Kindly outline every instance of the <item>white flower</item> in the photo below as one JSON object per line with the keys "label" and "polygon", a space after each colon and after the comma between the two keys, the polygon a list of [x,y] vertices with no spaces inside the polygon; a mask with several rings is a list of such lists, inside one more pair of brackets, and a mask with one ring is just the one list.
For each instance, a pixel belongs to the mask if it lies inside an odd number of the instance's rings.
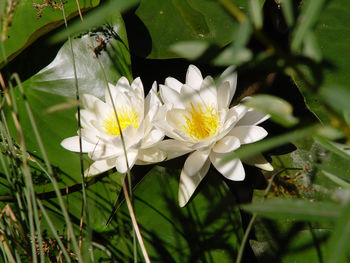
{"label": "white flower", "polygon": [[[181,207],[187,203],[198,185],[209,169],[211,162],[222,175],[231,180],[239,181],[245,179],[245,173],[242,163],[238,158],[225,163],[221,162],[226,156],[244,144],[252,143],[263,139],[267,134],[266,130],[256,125],[269,118],[269,116],[253,109],[240,105],[228,108],[236,89],[237,76],[232,67],[228,68],[220,77],[220,82],[217,86],[210,75],[203,79],[201,73],[197,67],[190,65],[187,72],[185,85],[175,79],[170,77],[165,80],[165,85],[160,85],[160,94],[164,104],[156,125],[163,130],[167,136],[171,138],[160,143],[158,147],[167,152],[169,159],[192,152],[186,160],[180,176],[179,193],[179,203]],[[272,167],[261,154],[246,162],[267,170],[272,170]]]}
{"label": "white flower", "polygon": [[[144,164],[148,163],[159,162],[165,159],[166,154],[158,149],[155,145],[164,138],[164,133],[158,129],[153,125],[154,119],[162,103],[157,96],[157,86],[155,82],[145,100],[144,96],[144,92],[142,83],[140,78],[136,78],[131,85],[125,77],[121,77],[116,86],[109,84],[113,104],[107,88],[105,94],[105,102],[91,95],[85,94],[82,97],[82,104],[84,109],[80,111],[81,117],[81,124],[82,152],[88,153],[89,157],[95,161],[85,173],[86,176],[95,175],[116,167],[117,171],[124,174],[127,170],[124,151],[119,128],[117,122],[113,105],[114,104],[118,117],[127,152],[127,159],[130,169],[135,164]],[[62,140],[61,145],[66,149],[76,152],[80,152],[79,141],[79,135]]]}

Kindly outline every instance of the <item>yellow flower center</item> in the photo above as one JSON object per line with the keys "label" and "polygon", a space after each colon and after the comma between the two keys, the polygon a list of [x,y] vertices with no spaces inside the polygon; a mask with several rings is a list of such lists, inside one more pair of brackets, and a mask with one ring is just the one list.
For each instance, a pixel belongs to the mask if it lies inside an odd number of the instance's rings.
{"label": "yellow flower center", "polygon": [[189,111],[191,117],[185,116],[186,121],[186,125],[183,125],[186,133],[190,135],[193,139],[200,140],[215,135],[216,132],[219,125],[219,119],[218,114],[216,110],[213,106],[207,105],[204,110],[202,104],[198,103],[197,110],[191,102],[191,108]]}
{"label": "yellow flower center", "polygon": [[120,131],[121,130],[122,131],[131,124],[136,130],[138,128],[139,124],[139,117],[137,112],[132,108],[127,108],[129,109],[122,107],[124,108],[117,109],[117,112],[120,126],[120,130],[119,129],[118,124],[114,111],[112,113],[108,114],[106,118],[102,121],[104,125],[102,125],[104,129],[106,134],[111,135],[120,135]]}

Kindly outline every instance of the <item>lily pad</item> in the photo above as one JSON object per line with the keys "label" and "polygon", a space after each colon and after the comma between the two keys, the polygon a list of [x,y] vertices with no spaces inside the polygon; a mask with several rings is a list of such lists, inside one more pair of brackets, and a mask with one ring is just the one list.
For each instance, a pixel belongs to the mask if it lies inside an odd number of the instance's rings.
{"label": "lily pad", "polygon": [[[185,208],[179,208],[177,199],[179,170],[168,169],[156,167],[139,183],[133,194],[135,215],[149,255],[153,262],[194,262],[211,260],[213,262],[231,262],[236,256],[240,238],[242,234],[241,229],[240,215],[236,205],[234,197],[222,183],[222,178],[217,174],[208,174],[203,181],[198,189],[197,194]],[[130,230],[130,221],[126,204],[123,203],[114,220],[123,220],[125,229]],[[131,259],[132,255],[123,244],[123,240],[119,240],[116,246]]]}
{"label": "lily pad", "polygon": [[[103,98],[106,87],[105,76],[107,81],[115,84],[122,75],[131,80],[130,57],[124,24],[120,14],[116,14],[109,24],[92,33],[72,40],[73,54],[68,41],[64,44],[51,64],[23,83],[25,95],[24,97],[17,86],[14,91],[20,122],[23,132],[27,150],[39,163],[43,163],[43,156],[40,151],[24,102],[28,102],[31,108],[50,162],[53,167],[55,175],[62,189],[68,186],[75,190],[81,184],[81,171],[79,154],[71,152],[61,147],[60,143],[63,139],[76,135],[78,128],[76,117],[76,94],[73,58],[77,77],[76,81],[79,88],[80,94],[87,93]],[[102,230],[112,209],[112,205],[119,193],[122,175],[113,174],[88,188],[87,193],[90,210],[91,228],[95,230]],[[78,226],[81,213],[82,194],[81,187],[79,191],[74,191],[68,195],[69,211],[74,222]],[[43,171],[37,170],[32,174],[35,184],[35,188],[38,195],[44,192],[50,192],[53,188]],[[63,222],[62,213],[56,203],[55,194],[43,203],[53,211],[58,222]],[[11,113],[9,108],[4,108],[12,135],[15,139],[17,134],[15,126],[11,121]],[[66,110],[46,111],[56,105],[65,105]],[[84,168],[86,169],[91,161],[84,155]],[[58,229],[64,229],[64,225],[57,223]],[[100,66],[98,60],[102,63],[103,71]],[[103,43],[103,48],[97,47]]]}
{"label": "lily pad", "polygon": [[[153,0],[143,0],[135,11],[136,17],[130,18],[130,30],[129,34],[132,50],[136,55],[149,58],[160,59],[174,58],[181,57],[169,49],[172,45],[180,41],[194,41],[203,40],[219,47],[226,45],[231,41],[236,28],[238,24],[221,5],[218,1],[204,0],[192,0],[188,1],[180,0],[165,0],[161,1]],[[236,1],[237,5],[244,3],[242,8],[246,8],[247,4],[242,1]]]}
{"label": "lily pad", "polygon": [[[338,98],[335,95],[328,99],[327,96],[337,93],[342,98],[350,96],[350,73],[350,47],[348,44],[350,40],[350,29],[347,22],[350,15],[350,10],[343,7],[348,6],[347,0],[338,0],[336,1],[330,1],[326,6],[319,17],[314,33],[324,59],[322,74],[316,77],[320,83],[317,88],[321,89],[321,95],[310,91],[307,85],[301,79],[296,79],[296,83],[302,92],[309,107],[316,115],[320,120],[326,123],[329,122],[329,117],[322,103],[322,96],[326,96],[326,102],[332,99]],[[348,101],[342,100],[340,102],[334,101],[330,103],[337,110],[342,107],[348,109]],[[343,92],[340,95],[339,91]]]}
{"label": "lily pad", "polygon": [[[62,9],[62,7],[59,1],[36,1],[22,0],[20,1],[7,1],[8,3],[12,3],[12,8],[4,9],[3,13],[2,32],[4,40],[2,49],[0,53],[0,69],[9,61],[19,54],[22,50],[31,44],[41,36],[60,26],[64,23]],[[77,1],[63,1],[63,6],[68,20],[78,15]],[[79,0],[80,9],[83,12],[97,6],[100,1],[96,0],[87,1]]]}

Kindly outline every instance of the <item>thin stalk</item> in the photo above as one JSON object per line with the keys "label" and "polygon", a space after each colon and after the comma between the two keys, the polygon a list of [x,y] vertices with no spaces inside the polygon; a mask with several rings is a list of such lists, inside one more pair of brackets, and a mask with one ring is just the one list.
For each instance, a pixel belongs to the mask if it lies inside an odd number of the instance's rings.
{"label": "thin stalk", "polygon": [[[8,129],[6,117],[3,111],[1,111],[1,116],[2,120],[1,125],[1,132],[3,135],[3,142],[7,142],[9,151],[12,155],[12,158],[14,155],[15,151],[13,142]],[[17,191],[16,189],[17,177],[12,176],[9,174],[11,182],[13,179],[13,184],[14,196],[15,196],[17,200],[16,207],[20,214],[22,219],[22,223],[26,221],[26,215],[24,211],[25,211],[22,201],[22,197],[20,195],[20,191]],[[11,160],[9,156],[7,156],[7,160],[10,167],[12,161],[13,163],[13,158]],[[12,164],[13,169],[16,169],[16,166]],[[16,175],[20,173],[15,173]]]}
{"label": "thin stalk", "polygon": [[3,258],[5,259],[5,262],[16,263],[16,262],[8,245],[4,237],[0,233],[0,240],[1,238],[0,246],[2,250],[3,254]]}
{"label": "thin stalk", "polygon": [[[68,39],[70,47],[73,68],[74,78],[74,84],[76,92],[76,99],[78,103],[77,107],[78,127],[79,141],[79,145],[80,153],[79,151],[80,161],[81,172],[82,184],[82,192],[83,196],[82,211],[82,222],[84,219],[83,213],[85,213],[86,222],[88,235],[89,249],[92,262],[94,262],[94,257],[92,244],[91,239],[92,239],[90,226],[88,208],[87,204],[86,185],[84,173],[84,165],[82,148],[81,127],[80,101],[79,92],[78,80],[77,76],[75,59],[72,42],[69,35]],[[64,19],[65,26],[67,29],[68,25],[66,15],[62,0],[60,0],[62,7],[62,11]],[[77,0],[77,4],[81,20],[83,20],[78,0]]]}
{"label": "thin stalk", "polygon": [[[108,95],[110,98],[115,116],[121,138],[123,149],[123,155],[124,153],[127,169],[127,176],[130,195],[131,203],[133,199],[132,190],[132,186],[131,179],[130,168],[127,156],[127,152],[125,144],[124,136],[122,131],[118,115],[110,89],[109,85],[108,84],[108,80],[102,64],[98,56],[96,56],[97,61],[101,70],[103,74],[104,81],[108,92]],[[136,236],[134,228],[133,231],[133,236],[134,256],[134,262],[137,263],[137,255],[136,240]],[[91,44],[93,47],[93,43],[90,37]]]}
{"label": "thin stalk", "polygon": [[58,237],[57,231],[54,225],[46,211],[45,207],[42,204],[40,200],[37,200],[39,206],[41,211],[42,211],[43,215],[45,218],[52,233],[56,239],[67,261],[68,262],[70,263],[71,261],[71,259],[59,236]]}
{"label": "thin stalk", "polygon": [[144,257],[144,259],[146,263],[150,263],[151,262],[150,260],[141,235],[136,219],[131,202],[129,196],[128,191],[125,182],[126,181],[122,181],[123,189],[125,197],[130,216],[132,221],[133,227],[136,233],[136,236],[140,245],[141,250]]}
{"label": "thin stalk", "polygon": [[[79,0],[76,0],[76,3],[78,10],[81,21],[83,21],[83,18],[80,6]],[[62,4],[62,1],[61,2]]]}
{"label": "thin stalk", "polygon": [[16,80],[24,101],[27,113],[31,123],[37,142],[40,150],[43,156],[43,158],[49,172],[46,174],[52,183],[55,191],[62,211],[68,228],[72,236],[72,240],[74,248],[76,251],[79,262],[83,262],[81,255],[79,251],[72,224],[69,218],[68,212],[67,211],[61,194],[56,180],[53,176],[53,171],[50,163],[38,129],[32,112],[29,104],[26,98],[22,84],[19,78],[18,74],[13,74],[12,78]]}
{"label": "thin stalk", "polygon": [[[241,263],[245,247],[248,240],[249,235],[253,225],[256,219],[257,215],[255,212],[252,216],[245,232],[241,243],[240,246],[236,260],[236,263]],[[276,176],[280,174],[286,170],[286,168],[283,169],[273,174],[271,178],[263,196],[264,199],[266,199],[271,189],[272,185],[273,182]]]}
{"label": "thin stalk", "polygon": [[6,86],[3,82],[2,75],[1,76],[1,82],[4,91],[5,97],[10,108],[12,117],[15,124],[20,143],[20,148],[22,152],[22,165],[21,169],[24,176],[25,183],[24,194],[25,192],[25,197],[27,201],[27,208],[29,221],[30,237],[31,235],[32,261],[35,263],[37,262],[36,250],[35,228],[34,223],[33,208],[35,209],[33,205],[33,200],[32,195],[35,201],[35,194],[31,184],[31,176],[30,172],[28,173],[27,169],[28,165],[28,161],[26,157],[26,148],[24,140],[23,132],[18,118],[17,111],[17,107],[14,100],[10,97],[8,90]]}
{"label": "thin stalk", "polygon": [[[31,201],[31,207],[29,207],[30,211],[32,208],[33,212],[38,242],[39,249],[40,253],[40,261],[43,262],[45,261],[44,256],[43,243],[41,231],[41,224],[40,220],[37,206],[36,201],[36,196],[31,174],[30,169],[28,163],[28,156],[25,144],[24,137],[21,139],[22,143],[21,148],[22,152],[23,168],[23,173],[25,180],[25,186],[29,188],[28,189],[30,195]],[[15,98],[13,92],[13,88],[11,82],[9,82],[11,95],[14,107],[16,111],[16,115],[18,115],[17,108],[15,101]],[[36,240],[33,240],[35,249],[36,251]],[[36,260],[36,256],[35,259],[33,260]]]}
{"label": "thin stalk", "polygon": [[[259,29],[254,29],[253,33],[256,39],[265,46],[270,53],[282,58],[291,69],[291,73],[299,78],[304,82],[306,87],[312,92],[316,92],[318,88],[314,86],[299,68],[293,57],[280,48],[277,44],[268,37]],[[340,118],[336,111],[332,108],[326,103],[324,103],[325,108],[331,116],[332,120],[331,124],[335,127],[341,129],[349,142],[350,140],[350,129],[346,123]],[[232,1],[228,0],[217,0],[238,22],[242,22],[247,18],[246,14],[239,9]]]}
{"label": "thin stalk", "polygon": [[312,226],[310,222],[307,223],[307,224],[309,228],[315,247],[317,253],[318,261],[319,263],[323,263],[324,262],[323,259],[321,248],[314,231],[313,230]]}

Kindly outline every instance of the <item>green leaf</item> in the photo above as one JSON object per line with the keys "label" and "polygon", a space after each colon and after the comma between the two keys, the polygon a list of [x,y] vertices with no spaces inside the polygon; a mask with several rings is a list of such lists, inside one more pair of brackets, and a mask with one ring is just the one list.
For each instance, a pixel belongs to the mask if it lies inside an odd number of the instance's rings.
{"label": "green leaf", "polygon": [[[41,36],[60,26],[64,23],[62,12],[59,7],[59,1],[52,1],[51,6],[47,6],[41,1],[33,1],[23,0],[21,1],[10,1],[13,2],[18,2],[18,5],[14,7],[11,11],[5,10],[3,16],[4,20],[2,24],[2,33],[5,38],[3,49],[0,53],[0,69],[9,61],[19,54],[22,50],[31,44]],[[76,1],[63,1],[65,13],[69,20],[78,14],[78,10]],[[79,4],[82,12],[97,6],[99,4],[99,0],[95,0],[87,1],[79,0]],[[40,8],[35,9],[34,4],[42,5],[41,7],[42,12],[40,12]],[[37,17],[39,13],[42,17]]]}
{"label": "green leaf", "polygon": [[206,51],[209,46],[208,42],[197,40],[195,41],[190,41],[178,42],[171,46],[170,50],[182,57],[186,58],[190,60],[194,60],[198,58]]}
{"label": "green leaf", "polygon": [[271,115],[271,120],[272,120],[284,126],[289,127],[295,125],[299,120],[292,115],[293,109],[292,105],[286,101],[278,97],[270,95],[262,94],[260,95],[255,95],[250,98],[243,103],[249,107],[255,108],[264,112],[267,114]]}
{"label": "green leaf", "polygon": [[294,32],[293,31],[294,34],[291,42],[291,46],[292,50],[296,51],[299,49],[307,34],[311,29],[314,25],[317,20],[318,19],[324,4],[325,4],[325,0],[321,0],[317,1],[308,0],[303,2],[301,17],[299,22]]}
{"label": "green leaf", "polygon": [[344,260],[346,255],[349,251],[350,233],[350,202],[348,202],[346,206],[342,210],[341,215],[337,222],[333,233],[329,242],[327,262],[337,263],[340,262],[345,262]]}
{"label": "green leaf", "polygon": [[313,133],[318,132],[323,129],[319,127],[321,126],[315,125],[300,129],[287,133],[257,142],[240,148],[223,159],[223,163],[224,162],[228,161],[234,158],[245,159],[253,156],[259,153],[269,150],[273,148],[302,138],[308,136]]}
{"label": "green leaf", "polygon": [[120,0],[112,0],[110,1],[106,1],[94,10],[85,15],[83,21],[75,21],[69,25],[67,29],[56,34],[52,37],[51,42],[58,42],[62,41],[66,39],[70,36],[82,32],[87,31],[100,26],[105,23],[110,19],[117,13],[121,13],[125,11],[131,7],[137,4],[139,0],[130,0],[126,1]]}
{"label": "green leaf", "polygon": [[350,113],[349,105],[350,97],[350,90],[349,86],[338,85],[336,84],[329,85],[331,86],[325,85],[321,87],[320,93],[326,103],[327,103],[340,113],[340,115],[346,114]]}
{"label": "green leaf", "polygon": [[221,6],[217,1],[205,0],[193,0],[189,1],[181,0],[165,0],[161,1],[155,0],[141,0],[139,5],[135,12],[138,18],[142,23],[135,20],[130,31],[129,36],[132,40],[131,45],[133,52],[140,56],[158,59],[175,58],[180,56],[174,52],[169,48],[177,42],[199,40],[203,40],[213,45],[221,47],[229,43],[232,39],[237,23]]}
{"label": "green leaf", "polygon": [[331,141],[324,137],[320,136],[314,136],[315,140],[321,145],[325,148],[338,155],[341,157],[346,159],[350,161],[350,151],[349,146]]}
{"label": "green leaf", "polygon": [[[27,150],[38,162],[42,162],[42,157],[24,104],[24,100],[27,100],[31,108],[40,133],[49,159],[60,185],[64,189],[65,185],[71,186],[81,182],[81,174],[79,154],[71,152],[63,148],[60,144],[63,139],[76,135],[78,128],[76,117],[76,104],[67,110],[50,113],[45,112],[53,106],[68,102],[66,98],[75,98],[75,80],[73,72],[73,58],[68,41],[61,48],[53,62],[34,76],[23,83],[25,98],[21,96],[19,90],[15,88],[16,102],[18,110],[18,114],[23,132]],[[77,81],[80,93],[88,93],[103,98],[106,87],[103,77],[104,75],[98,63],[97,57],[101,62],[108,81],[114,84],[123,75],[131,79],[130,58],[124,24],[120,14],[116,14],[110,24],[105,26],[98,32],[91,33],[91,36],[85,35],[72,41],[73,50],[77,76]],[[88,202],[91,208],[91,227],[102,230],[109,215],[113,203],[120,189],[120,175],[113,175],[114,179],[107,180],[103,183],[97,183],[88,190]],[[82,197],[81,191],[69,194],[70,210],[73,216],[79,222],[81,211]],[[52,186],[48,184],[46,175],[37,168],[34,177],[37,193],[52,190]],[[9,121],[11,117],[11,111],[6,107],[6,112],[13,138],[17,134],[15,125]],[[106,48],[94,53],[92,49],[101,43],[101,39],[105,40]],[[91,163],[85,155],[84,169]],[[59,214],[60,210],[51,206]],[[61,219],[63,225],[62,217],[58,216],[57,220]],[[49,205],[45,201],[44,206]]]}
{"label": "green leaf", "polygon": [[252,51],[246,48],[249,41],[252,29],[252,25],[248,19],[239,24],[239,26],[235,32],[235,37],[232,43],[220,54],[213,60],[214,64],[220,66],[235,65],[239,65],[248,61],[252,58]]}
{"label": "green leaf", "polygon": [[288,26],[291,27],[294,23],[294,16],[292,0],[282,0],[281,2],[282,10],[285,20]]}
{"label": "green leaf", "polygon": [[[234,203],[232,195],[222,183],[221,178],[216,174],[207,174],[196,191],[196,194],[185,208],[179,208],[177,199],[178,191],[178,177],[181,171],[155,167],[139,184],[133,193],[134,199],[134,208],[136,219],[141,230],[144,242],[150,257],[155,262],[195,262],[211,260],[213,262],[232,262],[237,252],[239,244],[239,238],[242,234],[238,210]],[[125,220],[125,229],[130,229],[130,222],[125,202],[116,214],[118,218]],[[120,239],[116,245],[124,253],[131,255],[126,248],[122,249],[123,245]]]}
{"label": "green leaf", "polygon": [[[324,61],[321,73],[315,76],[319,82],[314,85],[321,89],[321,95],[310,91],[309,86],[299,79],[296,79],[296,83],[305,97],[306,103],[310,109],[322,122],[326,123],[330,122],[329,114],[322,103],[323,99],[338,111],[347,111],[348,107],[344,102],[344,98],[349,96],[349,90],[350,76],[349,72],[350,66],[350,47],[348,44],[350,40],[350,28],[346,26],[350,13],[349,8],[343,8],[349,5],[347,0],[329,1],[322,11],[320,15],[314,31],[315,37],[318,41],[318,45]],[[321,1],[308,1],[312,4],[317,4]],[[342,104],[342,109],[339,108]]]}
{"label": "green leaf", "polygon": [[260,5],[259,0],[250,0],[249,3],[249,9],[251,18],[256,29],[261,29],[263,24],[263,18],[262,9]]}
{"label": "green leaf", "polygon": [[350,182],[347,182],[344,178],[339,171],[329,169],[328,167],[324,167],[320,165],[317,165],[316,167],[322,170],[324,175],[326,176],[335,183],[342,187],[346,189],[346,188],[350,190]]}
{"label": "green leaf", "polygon": [[283,258],[283,263],[308,262],[315,262],[322,263],[326,249],[326,245],[323,241],[331,231],[327,229],[321,229],[317,228],[306,230],[301,230],[293,239],[288,246],[288,251]]}
{"label": "green leaf", "polygon": [[292,218],[296,220],[309,221],[329,221],[335,220],[339,218],[341,214],[341,209],[340,205],[333,203],[317,202],[313,202],[301,200],[277,199],[269,200],[263,202],[257,202],[250,204],[241,206],[242,208],[253,213],[257,213],[259,215],[270,218]]}

